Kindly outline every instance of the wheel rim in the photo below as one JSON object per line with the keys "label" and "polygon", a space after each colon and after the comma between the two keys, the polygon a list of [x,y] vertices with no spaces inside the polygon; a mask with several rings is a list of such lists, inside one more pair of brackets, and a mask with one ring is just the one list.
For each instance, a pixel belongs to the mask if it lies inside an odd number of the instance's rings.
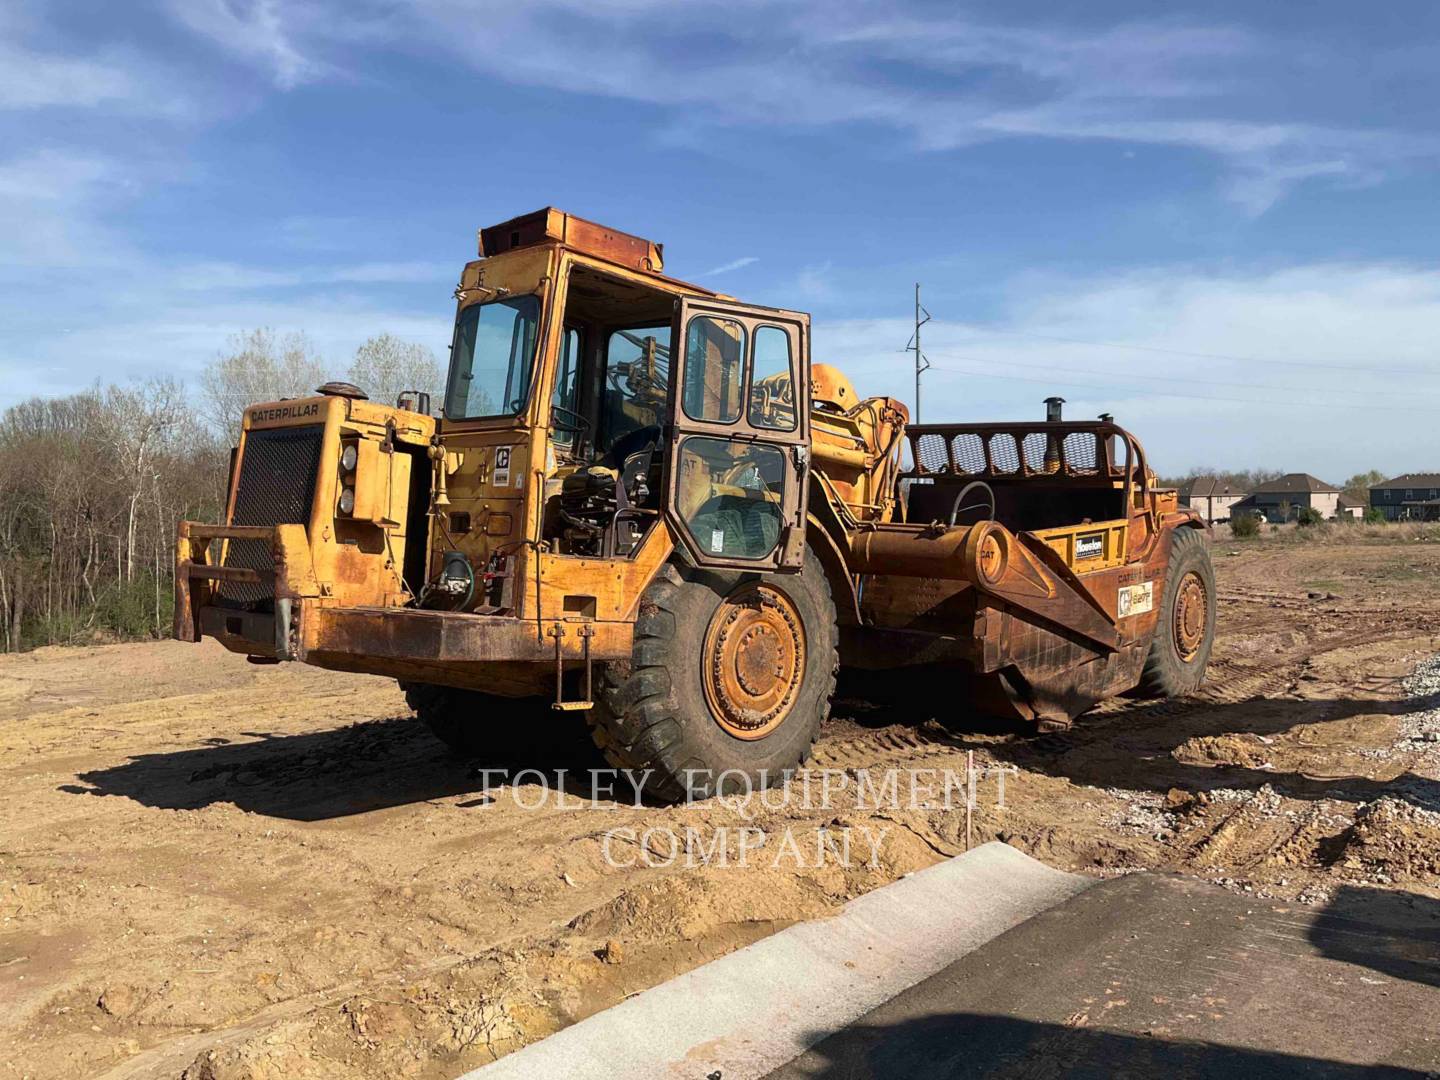
{"label": "wheel rim", "polygon": [[799,613],[787,595],[770,586],[761,584],[746,587],[723,600],[709,623],[702,657],[705,695],[716,723],[731,736],[744,740],[761,740],[782,724],[794,704],[805,671],[805,637]]}
{"label": "wheel rim", "polygon": [[1176,596],[1173,621],[1175,645],[1180,659],[1186,663],[1193,662],[1198,655],[1205,641],[1208,621],[1208,597],[1204,583],[1197,572],[1191,571],[1182,578]]}

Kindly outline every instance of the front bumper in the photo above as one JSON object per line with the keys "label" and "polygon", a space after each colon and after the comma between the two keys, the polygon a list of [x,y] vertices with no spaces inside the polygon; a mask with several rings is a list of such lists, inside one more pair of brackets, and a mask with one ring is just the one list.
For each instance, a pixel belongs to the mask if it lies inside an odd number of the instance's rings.
{"label": "front bumper", "polygon": [[[617,660],[631,657],[633,624],[577,618],[543,619],[372,606],[339,606],[313,576],[303,526],[243,527],[181,522],[176,559],[174,637],[191,643],[210,636],[232,651],[257,656],[402,677],[435,676],[437,667],[463,668],[493,663],[552,663],[558,660]],[[263,541],[270,547],[273,565],[270,573],[209,563],[210,544],[217,540]],[[227,581],[265,584],[273,589],[273,612],[244,610],[216,603],[216,586]]]}
{"label": "front bumper", "polygon": [[[288,550],[294,549],[294,539],[284,534],[291,529],[298,530],[303,539],[303,526],[225,526],[182,521],[178,529],[174,581],[175,596],[173,630],[175,639],[195,643],[203,636],[217,637],[233,649],[232,641],[243,642],[252,647],[235,650],[284,659],[294,658],[293,625],[294,593],[285,588],[284,560]],[[273,567],[270,571],[226,566],[209,561],[213,542],[248,541],[265,543],[271,551]],[[273,597],[273,612],[260,613],[215,605],[217,587],[228,582],[250,585],[267,584]]]}

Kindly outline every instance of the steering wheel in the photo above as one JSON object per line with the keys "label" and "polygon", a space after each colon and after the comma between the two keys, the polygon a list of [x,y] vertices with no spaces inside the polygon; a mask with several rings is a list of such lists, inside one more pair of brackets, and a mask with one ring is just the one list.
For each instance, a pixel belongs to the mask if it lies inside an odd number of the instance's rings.
{"label": "steering wheel", "polygon": [[[581,433],[588,431],[591,426],[589,419],[579,412],[557,404],[551,405],[552,426],[566,432]],[[570,418],[570,422],[557,424],[553,417],[558,413]]]}
{"label": "steering wheel", "polygon": [[[948,520],[948,525],[954,527],[959,514],[967,510],[975,509],[988,504],[988,514],[984,520],[989,521],[995,519],[996,503],[994,491],[985,481],[976,480],[968,483],[960,490],[955,499]],[[985,503],[977,502],[962,507],[961,504],[965,497],[975,489],[979,489],[985,500]]]}

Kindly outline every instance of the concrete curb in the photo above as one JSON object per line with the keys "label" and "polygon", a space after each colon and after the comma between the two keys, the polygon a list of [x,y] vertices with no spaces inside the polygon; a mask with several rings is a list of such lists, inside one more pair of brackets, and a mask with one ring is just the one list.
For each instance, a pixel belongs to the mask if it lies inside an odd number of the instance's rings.
{"label": "concrete curb", "polygon": [[825,1037],[1014,926],[1088,888],[1093,881],[1049,868],[1007,845],[994,841],[849,902],[836,917],[794,926],[651,989],[500,1060],[464,1075],[461,1080],[514,1080],[550,1077],[643,1080],[700,1080],[718,1071],[727,1080],[760,1077],[789,1061]]}

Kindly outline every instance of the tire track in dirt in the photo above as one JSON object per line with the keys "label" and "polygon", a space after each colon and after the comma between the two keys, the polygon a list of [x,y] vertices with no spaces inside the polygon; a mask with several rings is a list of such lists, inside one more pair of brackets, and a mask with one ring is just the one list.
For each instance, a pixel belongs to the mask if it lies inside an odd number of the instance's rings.
{"label": "tire track in dirt", "polygon": [[[1440,621],[1426,614],[1386,611],[1381,626],[1337,631],[1333,641],[1304,640],[1264,664],[1223,657],[1212,660],[1205,683],[1193,696],[1159,701],[1136,701],[1122,698],[1110,699],[1079,719],[1069,731],[1036,736],[1018,733],[1003,740],[1038,754],[1056,757],[1113,736],[1115,726],[1132,721],[1137,725],[1181,718],[1222,705],[1237,705],[1253,699],[1266,698],[1293,685],[1303,670],[1318,658],[1338,650],[1415,637],[1420,631],[1433,630]],[[995,740],[967,736],[963,723],[947,729],[932,723],[919,728],[901,720],[862,735],[837,738],[821,736],[811,762],[816,768],[870,768],[910,754],[926,756],[985,747]],[[1301,601],[1296,604],[1300,610],[1314,610]]]}

